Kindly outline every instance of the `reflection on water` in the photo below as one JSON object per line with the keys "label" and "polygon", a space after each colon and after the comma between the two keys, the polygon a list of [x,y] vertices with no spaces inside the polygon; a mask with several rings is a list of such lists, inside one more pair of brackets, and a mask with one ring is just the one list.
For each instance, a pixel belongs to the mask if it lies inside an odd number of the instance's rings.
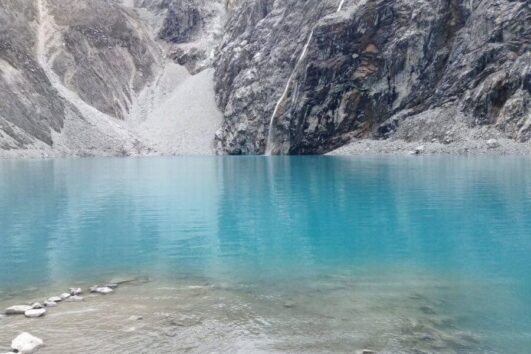
{"label": "reflection on water", "polygon": [[[144,273],[169,287],[181,288],[199,280],[212,286],[204,299],[179,298],[179,291],[168,296],[173,300],[158,304],[169,314],[183,309],[170,307],[179,300],[196,304],[194,316],[215,320],[217,324],[193,326],[199,337],[214,333],[213,326],[226,332],[227,345],[247,338],[241,349],[292,351],[348,351],[348,345],[371,345],[379,350],[396,350],[413,347],[426,351],[470,352],[470,346],[503,353],[520,352],[531,345],[531,258],[531,159],[519,157],[448,157],[380,158],[284,157],[200,158],[101,159],[0,162],[0,298],[7,302],[35,287],[48,290],[78,281],[102,281],[120,273]],[[152,286],[134,288],[146,292],[138,299],[153,299],[160,295]],[[248,322],[237,320],[238,306],[248,306]],[[269,324],[248,325],[262,319]]]}

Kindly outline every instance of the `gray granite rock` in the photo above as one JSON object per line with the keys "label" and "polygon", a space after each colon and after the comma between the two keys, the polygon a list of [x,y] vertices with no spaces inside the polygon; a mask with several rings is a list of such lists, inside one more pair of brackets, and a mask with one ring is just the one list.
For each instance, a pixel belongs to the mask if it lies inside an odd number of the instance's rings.
{"label": "gray granite rock", "polygon": [[253,154],[265,152],[268,141],[273,154],[300,154],[325,153],[358,138],[388,139],[393,138],[420,142],[437,141],[452,142],[454,138],[446,133],[457,127],[465,131],[476,127],[491,126],[506,138],[527,142],[531,137],[529,68],[531,64],[529,10],[527,1],[491,0],[483,1],[427,0],[417,1],[407,0],[389,1],[383,0],[345,1],[342,11],[337,12],[337,1],[278,1],[244,1],[242,9],[233,15],[227,25],[216,64],[216,87],[219,106],[224,110],[225,121],[216,138],[218,152],[232,154]]}

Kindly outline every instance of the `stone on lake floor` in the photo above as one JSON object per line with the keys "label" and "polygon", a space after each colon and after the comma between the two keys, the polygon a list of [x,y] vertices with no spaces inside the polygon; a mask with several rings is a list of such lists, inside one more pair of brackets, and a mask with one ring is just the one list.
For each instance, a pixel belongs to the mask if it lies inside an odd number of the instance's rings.
{"label": "stone on lake floor", "polygon": [[65,302],[80,302],[84,301],[84,298],[81,296],[76,295],[72,296],[66,299]]}
{"label": "stone on lake floor", "polygon": [[11,348],[16,352],[26,354],[35,352],[39,348],[43,346],[44,344],[43,340],[30,334],[26,332],[23,332],[14,339],[11,344]]}
{"label": "stone on lake floor", "polygon": [[123,284],[131,283],[143,280],[142,278],[136,277],[131,277],[129,278],[115,278],[110,280],[109,283],[112,284],[122,285]]}
{"label": "stone on lake floor", "polygon": [[19,315],[23,314],[27,311],[32,309],[32,307],[27,305],[16,305],[14,306],[9,307],[5,310],[5,314],[8,315]]}
{"label": "stone on lake floor", "polygon": [[71,296],[69,293],[62,293],[60,296],[61,299],[64,300],[65,300]]}
{"label": "stone on lake floor", "polygon": [[42,316],[46,313],[46,309],[42,309],[32,309],[28,310],[23,314],[28,318],[37,318]]}
{"label": "stone on lake floor", "polygon": [[291,308],[295,307],[295,303],[292,301],[287,301],[282,305],[287,308]]}
{"label": "stone on lake floor", "polygon": [[45,307],[55,307],[57,306],[57,302],[53,301],[48,301],[50,300],[44,302],[44,304]]}
{"label": "stone on lake floor", "polygon": [[108,287],[97,287],[92,290],[91,288],[91,292],[100,294],[105,295],[113,292],[114,290]]}
{"label": "stone on lake floor", "polygon": [[48,300],[48,302],[55,302],[55,303],[63,301],[63,299],[62,298],[57,296],[52,296],[54,297],[50,297]]}
{"label": "stone on lake floor", "polygon": [[74,296],[83,294],[83,292],[81,288],[70,288],[69,291],[71,296]]}
{"label": "stone on lake floor", "polygon": [[42,309],[44,306],[40,303],[38,302],[36,302],[31,305],[32,309]]}

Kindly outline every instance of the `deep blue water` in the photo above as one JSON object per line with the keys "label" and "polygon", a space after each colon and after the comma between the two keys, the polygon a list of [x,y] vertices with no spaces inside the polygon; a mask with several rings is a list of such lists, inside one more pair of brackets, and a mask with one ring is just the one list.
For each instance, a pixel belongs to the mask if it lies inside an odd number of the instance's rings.
{"label": "deep blue water", "polygon": [[0,290],[11,291],[73,279],[94,279],[103,274],[139,272],[169,279],[188,276],[217,280],[265,284],[303,282],[335,273],[350,274],[366,272],[389,279],[421,273],[450,286],[458,296],[447,309],[463,314],[462,327],[500,335],[492,344],[495,351],[510,353],[531,347],[531,158],[518,157],[197,157],[73,159],[41,161],[0,161]]}

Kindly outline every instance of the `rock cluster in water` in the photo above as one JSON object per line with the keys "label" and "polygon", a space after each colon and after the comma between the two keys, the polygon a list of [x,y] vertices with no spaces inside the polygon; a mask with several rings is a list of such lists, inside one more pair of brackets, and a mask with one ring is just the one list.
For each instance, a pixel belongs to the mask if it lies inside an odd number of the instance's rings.
{"label": "rock cluster in water", "polygon": [[[44,316],[49,308],[57,307],[59,303],[80,302],[84,302],[83,291],[81,288],[70,288],[68,292],[63,293],[58,296],[53,296],[42,302],[35,302],[30,305],[14,305],[5,309],[5,314],[9,316],[18,315],[23,315],[28,318],[38,318]],[[40,338],[33,336],[27,332],[23,332],[13,340],[11,347],[16,353],[32,353],[45,344]],[[94,285],[88,289],[90,293],[95,294],[105,295],[113,293],[120,284],[124,284],[138,280],[137,277],[133,279],[128,279],[118,280],[108,283],[103,286]],[[135,320],[141,320],[142,316],[136,316]]]}

